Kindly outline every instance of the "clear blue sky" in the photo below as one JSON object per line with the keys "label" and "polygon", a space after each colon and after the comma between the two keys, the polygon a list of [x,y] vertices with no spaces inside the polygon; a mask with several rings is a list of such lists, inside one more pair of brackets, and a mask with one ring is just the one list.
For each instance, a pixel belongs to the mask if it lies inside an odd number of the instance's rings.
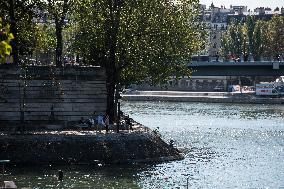
{"label": "clear blue sky", "polygon": [[214,5],[218,7],[221,7],[221,5],[225,5],[226,8],[229,8],[231,4],[232,5],[243,5],[248,6],[248,9],[253,9],[257,7],[269,7],[273,9],[274,9],[277,7],[282,8],[280,7],[284,7],[284,0],[236,0],[200,0],[200,3],[209,6],[213,2]]}

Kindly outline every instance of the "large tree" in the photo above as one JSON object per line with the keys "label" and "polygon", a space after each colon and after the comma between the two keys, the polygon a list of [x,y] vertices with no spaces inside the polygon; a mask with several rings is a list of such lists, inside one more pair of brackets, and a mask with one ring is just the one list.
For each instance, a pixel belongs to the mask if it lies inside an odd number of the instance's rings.
{"label": "large tree", "polygon": [[255,54],[254,50],[255,50],[254,36],[255,26],[255,22],[253,17],[252,16],[248,16],[245,24],[246,28],[246,32],[243,33],[247,36],[247,40],[246,41],[248,45],[248,54]]}
{"label": "large tree", "polygon": [[170,76],[174,75],[178,76],[185,75],[189,75],[189,71],[186,66],[189,61],[192,54],[199,50],[203,42],[204,31],[199,30],[195,21],[198,1],[194,0],[183,0],[176,2],[164,0],[141,0],[137,1],[129,0],[82,0],[77,4],[78,34],[75,38],[77,42],[77,49],[88,62],[99,65],[105,68],[107,77],[107,91],[108,95],[107,104],[107,111],[112,121],[115,114],[115,90],[118,90],[119,85],[126,85],[130,83],[136,83],[147,80],[152,83],[159,83],[166,80]]}
{"label": "large tree", "polygon": [[3,22],[2,18],[0,16],[0,63],[4,63],[6,59],[7,55],[8,57],[12,51],[12,48],[10,44],[11,40],[15,38],[14,37],[12,33],[10,33],[10,27],[4,23]]}
{"label": "large tree", "polygon": [[39,7],[39,0],[0,0],[0,16],[4,17],[8,21],[10,25],[10,30],[13,34],[15,38],[11,44],[13,48],[13,55],[14,61],[17,65],[19,62],[19,55],[26,55],[31,53],[32,49],[31,49],[34,45],[33,37],[34,25],[32,21],[36,16],[35,11],[36,7]]}
{"label": "large tree", "polygon": [[270,54],[271,58],[276,59],[274,60],[278,59],[279,55],[282,55],[284,51],[284,18],[283,16],[275,15],[269,22],[267,33],[268,32],[267,36],[268,38],[268,46],[270,50]]}
{"label": "large tree", "polygon": [[254,55],[255,60],[259,61],[261,58],[262,57],[267,57],[271,55],[269,55],[268,40],[268,22],[259,20],[259,21],[256,22],[253,35],[254,47],[253,55]]}
{"label": "large tree", "polygon": [[227,32],[223,34],[222,38],[221,39],[221,55],[223,55],[226,60],[230,58],[228,57],[239,58],[246,53],[246,48],[244,45],[246,36],[244,36],[244,31],[246,31],[246,29],[242,27],[242,25],[238,23],[233,23],[235,24],[230,25]]}
{"label": "large tree", "polygon": [[63,29],[66,24],[67,20],[66,21],[68,12],[71,8],[73,0],[47,0],[48,4],[48,12],[49,12],[52,19],[54,19],[55,26],[56,40],[56,66],[61,67],[62,65],[62,61],[63,43],[63,38],[62,33]]}
{"label": "large tree", "polygon": [[258,20],[256,23],[251,16],[248,17],[246,22],[244,25],[233,23],[235,24],[230,25],[228,30],[223,36],[221,40],[221,53],[226,59],[228,56],[230,54],[238,58],[242,53],[246,58],[248,54],[252,54],[255,60],[260,60],[261,57],[271,58],[274,60],[278,59],[282,55],[283,57],[284,45],[284,17],[279,15],[275,15],[271,20],[267,21]]}
{"label": "large tree", "polygon": [[54,54],[55,54],[54,50],[56,47],[56,43],[55,28],[46,24],[38,24],[35,29],[34,37],[36,42],[35,43],[34,51],[33,53],[33,57],[36,61],[36,64],[42,64],[49,65],[50,63],[54,58]]}

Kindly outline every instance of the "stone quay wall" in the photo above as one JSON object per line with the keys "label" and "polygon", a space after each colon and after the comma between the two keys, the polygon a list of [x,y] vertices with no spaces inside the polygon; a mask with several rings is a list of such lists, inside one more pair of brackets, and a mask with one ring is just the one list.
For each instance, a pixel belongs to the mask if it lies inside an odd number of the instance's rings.
{"label": "stone quay wall", "polygon": [[29,123],[36,122],[44,123],[45,122],[62,122],[67,123],[80,120],[81,117],[88,118],[92,116],[96,111],[96,114],[104,113],[106,109],[106,82],[104,69],[99,67],[71,67],[59,68],[48,66],[29,66],[25,68],[8,65],[0,65],[0,126],[5,125],[5,123],[18,122],[24,119],[24,121]]}
{"label": "stone quay wall", "polygon": [[46,165],[55,164],[92,164],[105,163],[109,164],[124,163],[136,163],[159,162],[184,159],[183,155],[176,149],[162,140],[159,135],[158,135],[151,131],[147,132],[112,133],[106,134],[82,132],[70,134],[66,133],[50,134],[52,133],[16,135],[1,134],[0,141],[0,159],[10,160],[10,164],[23,165],[29,165],[42,164]]}
{"label": "stone quay wall", "polygon": [[284,104],[284,97],[279,98],[275,97],[274,98],[268,97],[256,97],[255,95],[248,93],[240,93],[218,92],[191,92],[169,91],[136,91],[131,94],[122,94],[122,99],[126,101],[158,101],[181,102],[192,102],[215,103],[227,103],[250,104]]}

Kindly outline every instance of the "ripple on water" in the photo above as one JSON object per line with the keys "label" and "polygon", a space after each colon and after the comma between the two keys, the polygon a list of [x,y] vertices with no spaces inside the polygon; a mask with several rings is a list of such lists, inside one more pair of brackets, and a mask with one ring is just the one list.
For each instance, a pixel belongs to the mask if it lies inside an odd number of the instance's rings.
{"label": "ripple on water", "polygon": [[[152,167],[144,171],[139,174],[141,188],[158,188],[163,185],[166,188],[170,188],[177,184],[181,187],[187,182],[186,178],[189,178],[189,185],[194,188],[263,188],[267,187],[274,188],[284,187],[284,170],[284,163],[283,159],[284,155],[284,108],[280,105],[254,105],[220,104],[190,103],[183,103],[153,102],[143,103],[140,102],[136,103],[126,103],[124,107],[124,112],[131,112],[131,116],[143,124],[151,128],[159,127],[161,133],[165,141],[174,140],[176,145],[182,148],[185,154],[185,159],[181,161],[167,163]],[[152,185],[149,183],[157,183]]]}

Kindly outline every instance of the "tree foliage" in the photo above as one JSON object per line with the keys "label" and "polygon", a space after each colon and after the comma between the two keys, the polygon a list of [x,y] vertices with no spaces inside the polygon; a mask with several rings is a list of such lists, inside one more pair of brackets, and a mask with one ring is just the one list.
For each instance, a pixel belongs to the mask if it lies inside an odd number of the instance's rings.
{"label": "tree foliage", "polygon": [[145,80],[151,83],[161,83],[173,75],[179,76],[184,75],[189,75],[190,73],[186,66],[189,61],[192,54],[199,50],[203,43],[203,31],[199,30],[195,20],[197,1],[193,0],[181,0],[178,4],[171,1],[159,0],[141,0],[137,1],[129,0],[81,0],[77,5],[77,23],[78,35],[76,35],[76,49],[89,63],[102,66],[106,69],[107,79],[107,90],[110,97],[108,100],[108,111],[110,115],[113,108],[113,96],[116,85],[121,84],[126,85],[132,83],[138,83]]}
{"label": "tree foliage", "polygon": [[33,53],[37,64],[41,63],[47,65],[52,63],[55,54],[54,50],[56,47],[56,43],[55,28],[52,27],[47,25],[48,24],[38,24],[35,29],[34,37],[35,39],[35,45]]}
{"label": "tree foliage", "polygon": [[[28,0],[3,0],[0,4],[4,9],[0,11],[11,21],[11,30],[15,32],[15,49],[14,54],[16,59],[21,47],[26,47],[22,51],[28,54],[34,53],[41,54],[54,47],[54,35],[50,35],[50,28],[41,23],[33,24],[32,19],[36,17],[35,14],[39,8],[44,8],[48,13],[48,18],[54,25],[56,41],[56,65],[61,66],[64,46],[69,53],[82,57],[87,64],[100,66],[106,69],[108,98],[107,101],[107,111],[113,121],[115,108],[115,93],[119,88],[120,85],[126,85],[133,83],[148,82],[154,84],[165,82],[169,76],[178,76],[190,75],[190,71],[187,67],[192,55],[201,49],[204,45],[205,30],[202,30],[198,24],[197,14],[198,8],[198,0],[181,0],[177,1],[165,0],[140,0],[136,1],[130,0],[48,0],[44,1]],[[67,22],[69,26],[67,30],[63,31]],[[69,39],[67,43],[62,39]],[[69,35],[63,37],[62,34]]]}
{"label": "tree foliage", "polygon": [[233,23],[235,24],[230,25],[227,32],[222,36],[221,41],[221,52],[220,54],[225,58],[223,59],[227,60],[231,57],[238,58],[240,58],[244,52],[246,48],[244,45],[245,40],[246,36],[242,33],[246,30],[245,29],[242,25],[238,23]]}
{"label": "tree foliage", "polygon": [[35,41],[33,36],[35,24],[32,19],[36,17],[35,7],[40,7],[40,1],[36,0],[0,0],[0,15],[8,22],[10,26],[10,30],[13,34],[15,38],[11,44],[13,49],[13,53],[12,53],[15,63],[18,63],[20,55],[24,56],[32,53]]}
{"label": "tree foliage", "polygon": [[277,59],[280,54],[281,56],[284,51],[284,17],[282,16],[276,15],[269,21],[267,33],[268,45],[269,50],[268,55],[270,55],[271,58]]}
{"label": "tree foliage", "polygon": [[160,82],[168,76],[174,74],[182,75],[189,71],[184,68],[191,55],[198,50],[203,42],[202,33],[194,24],[194,11],[190,6],[194,5],[193,1],[181,1],[181,4],[174,4],[169,1],[152,1],[148,0],[142,1],[132,1],[128,0],[122,1],[101,1],[91,0],[93,1],[84,0],[78,7],[78,32],[75,45],[80,53],[92,64],[107,67],[108,62],[111,57],[111,49],[115,47],[115,60],[114,64],[121,75],[120,82],[126,83],[131,82],[138,82],[146,78],[150,80],[154,83]]}
{"label": "tree foliage", "polygon": [[51,19],[54,19],[55,26],[56,40],[56,66],[62,66],[62,60],[63,42],[63,38],[62,33],[63,29],[66,24],[67,20],[66,19],[67,14],[71,7],[73,1],[71,0],[47,0],[48,11],[50,15]]}
{"label": "tree foliage", "polygon": [[234,57],[238,58],[244,56],[246,60],[249,55],[252,54],[255,60],[260,60],[263,56],[267,59],[272,59],[276,60],[279,56],[283,56],[284,48],[284,16],[275,15],[271,20],[267,21],[263,21],[261,20],[255,21],[253,17],[249,16],[247,17],[247,21],[242,25],[239,23],[235,23],[229,26],[228,30],[223,36],[221,40],[221,53],[224,58],[227,59],[230,57]]}
{"label": "tree foliage", "polygon": [[10,44],[11,40],[15,38],[14,37],[12,33],[10,33],[10,29],[9,25],[7,25],[3,24],[2,18],[0,16],[0,63],[4,63],[6,59],[6,57],[10,55],[12,51],[12,48]]}

